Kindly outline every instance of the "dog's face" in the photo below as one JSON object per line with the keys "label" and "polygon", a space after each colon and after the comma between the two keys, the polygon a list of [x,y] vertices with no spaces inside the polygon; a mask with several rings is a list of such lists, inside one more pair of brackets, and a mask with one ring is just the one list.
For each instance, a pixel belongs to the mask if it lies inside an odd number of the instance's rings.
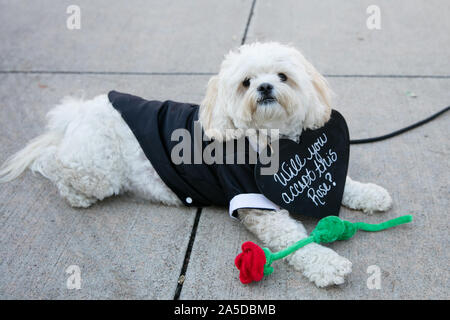
{"label": "dog's face", "polygon": [[326,81],[302,55],[295,48],[275,43],[255,43],[242,46],[237,50],[226,55],[218,75],[211,78],[208,84],[206,96],[201,105],[200,114],[200,120],[208,135],[226,139],[237,137],[225,132],[226,129],[279,129],[281,134],[293,138],[297,137],[306,128],[316,128],[322,126],[330,117],[330,92]]}

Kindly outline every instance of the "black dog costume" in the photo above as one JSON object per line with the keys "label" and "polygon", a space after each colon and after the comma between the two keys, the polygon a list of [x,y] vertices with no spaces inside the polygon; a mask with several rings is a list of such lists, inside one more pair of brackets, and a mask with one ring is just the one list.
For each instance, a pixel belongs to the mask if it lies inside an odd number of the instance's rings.
{"label": "black dog costume", "polygon": [[[194,122],[198,121],[199,105],[169,101],[149,101],[132,95],[111,91],[108,95],[109,100],[113,106],[121,115],[134,134],[145,154],[158,174],[164,182],[178,197],[187,206],[193,206],[200,207],[212,205],[223,206],[229,206],[230,215],[236,218],[236,210],[243,208],[253,208],[275,210],[280,208],[269,200],[259,191],[254,178],[254,166],[247,161],[243,164],[226,164],[226,159],[221,163],[206,164],[202,160],[200,165],[195,163],[194,159],[188,163],[175,164],[171,158],[172,150],[180,141],[172,141],[172,133],[177,129],[186,129],[190,133],[191,145],[191,155],[194,155],[195,141]],[[202,141],[201,152],[210,144],[212,140]],[[230,158],[225,153],[226,149],[223,145],[224,158]],[[249,143],[246,139],[246,149],[248,154]],[[236,159],[237,155],[233,153],[232,158]]]}

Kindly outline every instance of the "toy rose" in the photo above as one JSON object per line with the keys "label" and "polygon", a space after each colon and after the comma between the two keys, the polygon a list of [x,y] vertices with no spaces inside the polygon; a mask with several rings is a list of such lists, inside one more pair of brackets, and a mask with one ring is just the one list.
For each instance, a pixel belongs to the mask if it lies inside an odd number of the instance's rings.
{"label": "toy rose", "polygon": [[251,283],[253,281],[259,281],[263,278],[264,272],[264,267],[266,263],[266,256],[264,250],[254,243],[249,241],[250,242],[245,242],[242,246],[242,250],[243,252],[238,255],[235,260],[235,264],[240,271],[240,281],[245,284]]}
{"label": "toy rose", "polygon": [[272,266],[272,262],[283,258],[294,252],[304,246],[313,242],[320,243],[329,243],[338,240],[346,240],[350,238],[359,230],[369,231],[374,232],[383,230],[403,224],[411,222],[413,219],[411,215],[406,215],[378,224],[371,224],[360,222],[353,223],[342,219],[336,216],[329,216],[320,220],[316,227],[311,233],[309,237],[302,239],[286,249],[273,253],[267,248],[262,248],[252,242],[245,242],[242,246],[242,252],[235,259],[235,265],[240,271],[239,280],[244,284],[248,284],[254,281],[260,281],[264,275],[270,275],[274,270]]}

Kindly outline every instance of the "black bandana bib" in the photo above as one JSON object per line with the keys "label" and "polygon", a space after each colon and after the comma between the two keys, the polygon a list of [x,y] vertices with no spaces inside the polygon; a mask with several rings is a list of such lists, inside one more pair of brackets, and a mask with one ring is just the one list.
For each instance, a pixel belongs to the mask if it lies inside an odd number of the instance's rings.
{"label": "black bandana bib", "polygon": [[265,166],[258,162],[255,169],[255,179],[261,192],[272,201],[293,214],[300,214],[320,218],[331,215],[338,215],[343,195],[347,172],[349,157],[349,132],[344,118],[339,112],[333,110],[329,121],[321,128],[314,130],[307,130],[302,133],[299,143],[289,140],[281,139],[279,143],[279,169],[274,175],[260,175],[260,169]]}

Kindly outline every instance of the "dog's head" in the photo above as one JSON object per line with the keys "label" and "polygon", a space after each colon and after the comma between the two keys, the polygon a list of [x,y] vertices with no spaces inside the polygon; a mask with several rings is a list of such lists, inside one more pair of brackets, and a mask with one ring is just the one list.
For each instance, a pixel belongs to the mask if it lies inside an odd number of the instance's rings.
{"label": "dog's head", "polygon": [[229,52],[222,63],[219,74],[212,77],[209,81],[206,94],[200,108],[200,121],[207,135],[222,140],[226,140],[237,137],[232,133],[228,133],[227,129],[279,129],[282,135],[292,138],[298,137],[303,129],[320,127],[326,123],[330,116],[330,96],[331,92],[326,81],[318,72],[303,56],[299,51],[292,47],[273,42],[244,45],[234,51]]}

